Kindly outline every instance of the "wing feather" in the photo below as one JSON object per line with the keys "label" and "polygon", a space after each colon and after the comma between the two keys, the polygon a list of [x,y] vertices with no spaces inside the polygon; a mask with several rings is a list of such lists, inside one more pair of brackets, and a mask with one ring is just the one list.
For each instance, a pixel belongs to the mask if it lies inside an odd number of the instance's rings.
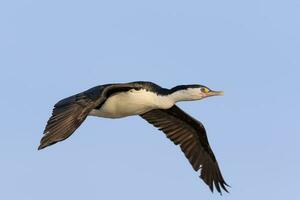
{"label": "wing feather", "polygon": [[221,187],[224,191],[228,192],[226,186],[229,186],[224,180],[222,176],[216,159],[209,145],[205,129],[203,125],[198,121],[193,118],[187,114],[175,105],[171,108],[166,110],[162,109],[158,109],[152,110],[146,113],[141,115],[141,117],[165,133],[168,138],[176,145],[179,145],[195,171],[197,171],[201,169],[200,176],[203,180],[209,187],[213,193],[214,187],[221,195],[222,193]]}
{"label": "wing feather", "polygon": [[55,104],[52,114],[47,123],[46,127],[44,131],[44,135],[40,142],[39,150],[63,140],[64,140],[71,136],[74,131],[79,127],[89,114],[91,110],[101,107],[107,98],[115,93],[125,91],[132,89],[140,89],[142,86],[132,84],[111,84],[99,86],[94,87],[88,90],[78,94],[69,97],[62,100]]}
{"label": "wing feather", "polygon": [[63,140],[67,139],[81,124],[86,118],[88,114],[93,108],[95,106],[93,101],[87,97],[82,93],[81,93],[65,99],[55,104],[52,115],[48,121],[45,129],[43,138],[41,140],[40,145],[38,148],[39,150]]}

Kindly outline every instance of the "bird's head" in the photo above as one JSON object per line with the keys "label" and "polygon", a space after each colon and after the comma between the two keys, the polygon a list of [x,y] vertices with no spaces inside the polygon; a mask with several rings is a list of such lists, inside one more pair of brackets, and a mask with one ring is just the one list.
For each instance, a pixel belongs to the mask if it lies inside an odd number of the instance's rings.
{"label": "bird's head", "polygon": [[222,91],[216,91],[212,90],[205,86],[201,85],[179,85],[181,86],[177,86],[171,89],[171,95],[177,103],[177,101],[186,101],[199,100],[207,97],[214,96],[219,96],[224,95],[224,92]]}

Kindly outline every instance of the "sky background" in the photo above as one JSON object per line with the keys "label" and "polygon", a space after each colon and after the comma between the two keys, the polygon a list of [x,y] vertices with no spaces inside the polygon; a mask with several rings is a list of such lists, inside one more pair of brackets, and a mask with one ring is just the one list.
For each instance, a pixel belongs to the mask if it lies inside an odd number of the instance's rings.
{"label": "sky background", "polygon": [[[100,1],[64,1],[12,0],[0,2],[0,103],[1,107],[0,144],[0,199],[10,200],[95,199],[174,199],[228,199],[232,200],[273,199],[294,199],[299,196],[300,176],[300,137],[299,108],[300,96],[300,1],[259,0],[243,1],[236,0],[190,1],[159,0],[144,1],[122,0]],[[205,124],[210,143],[218,160],[224,177],[231,186],[229,194],[220,195],[211,193],[206,185],[199,178],[177,146],[173,145],[163,134],[137,116],[114,120],[89,117],[69,139],[41,151],[36,150],[47,120],[50,116],[54,104],[59,100],[97,85],[116,82],[126,82],[146,79],[168,88],[182,84],[203,84],[213,89],[225,91],[225,96],[211,98],[200,101],[179,103],[180,107]]]}

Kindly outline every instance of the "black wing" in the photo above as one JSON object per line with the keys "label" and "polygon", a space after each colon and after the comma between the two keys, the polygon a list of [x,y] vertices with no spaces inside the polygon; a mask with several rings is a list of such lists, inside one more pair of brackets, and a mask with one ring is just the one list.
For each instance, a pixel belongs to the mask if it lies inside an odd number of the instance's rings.
{"label": "black wing", "polygon": [[221,188],[227,192],[228,192],[226,188],[227,184],[224,180],[221,173],[216,159],[209,145],[204,126],[198,121],[190,116],[175,105],[168,110],[158,109],[152,110],[140,116],[150,123],[164,132],[169,139],[173,141],[175,145],[180,145],[181,149],[193,167],[195,171],[201,170],[200,176],[209,187],[213,193],[214,185],[219,193],[222,193]]}
{"label": "black wing", "polygon": [[81,124],[86,118],[90,112],[95,108],[100,108],[108,97],[113,94],[119,92],[126,91],[132,89],[140,89],[140,86],[135,85],[131,84],[115,84],[109,85],[98,86],[90,89],[86,91],[72,96],[64,99],[55,104],[53,110],[52,115],[48,121],[46,127],[44,131],[44,135],[40,142],[39,150],[63,140],[67,139]]}
{"label": "black wing", "polygon": [[62,100],[55,104],[53,110],[52,115],[48,121],[46,127],[44,131],[44,135],[40,142],[39,150],[63,140],[67,139],[81,124],[86,118],[88,114],[93,108],[95,102],[86,96],[82,93],[67,98]]}

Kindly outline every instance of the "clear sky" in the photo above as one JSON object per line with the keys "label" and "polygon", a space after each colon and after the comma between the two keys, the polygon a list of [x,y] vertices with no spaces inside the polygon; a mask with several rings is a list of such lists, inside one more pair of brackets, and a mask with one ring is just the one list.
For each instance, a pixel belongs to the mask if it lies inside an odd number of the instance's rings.
{"label": "clear sky", "polygon": [[[299,108],[300,96],[300,4],[298,0],[261,0],[241,1],[237,0],[191,1],[158,0],[144,1],[121,0],[101,1],[64,1],[12,0],[0,2],[0,88],[1,92],[0,159],[0,199],[10,200],[95,199],[174,199],[228,199],[232,200],[273,199],[297,199],[300,182],[300,137]],[[196,118],[202,121],[207,130],[209,140],[227,182],[231,185],[230,194],[220,195],[211,193],[208,188],[198,177],[177,146],[173,145],[163,134],[138,117],[132,117],[114,120],[89,117],[70,139],[40,151],[36,149],[54,104],[60,99],[100,84],[125,81],[148,80],[168,88],[181,84],[203,84],[213,89],[225,91],[225,96],[206,99],[202,101],[180,103],[179,106]]]}

